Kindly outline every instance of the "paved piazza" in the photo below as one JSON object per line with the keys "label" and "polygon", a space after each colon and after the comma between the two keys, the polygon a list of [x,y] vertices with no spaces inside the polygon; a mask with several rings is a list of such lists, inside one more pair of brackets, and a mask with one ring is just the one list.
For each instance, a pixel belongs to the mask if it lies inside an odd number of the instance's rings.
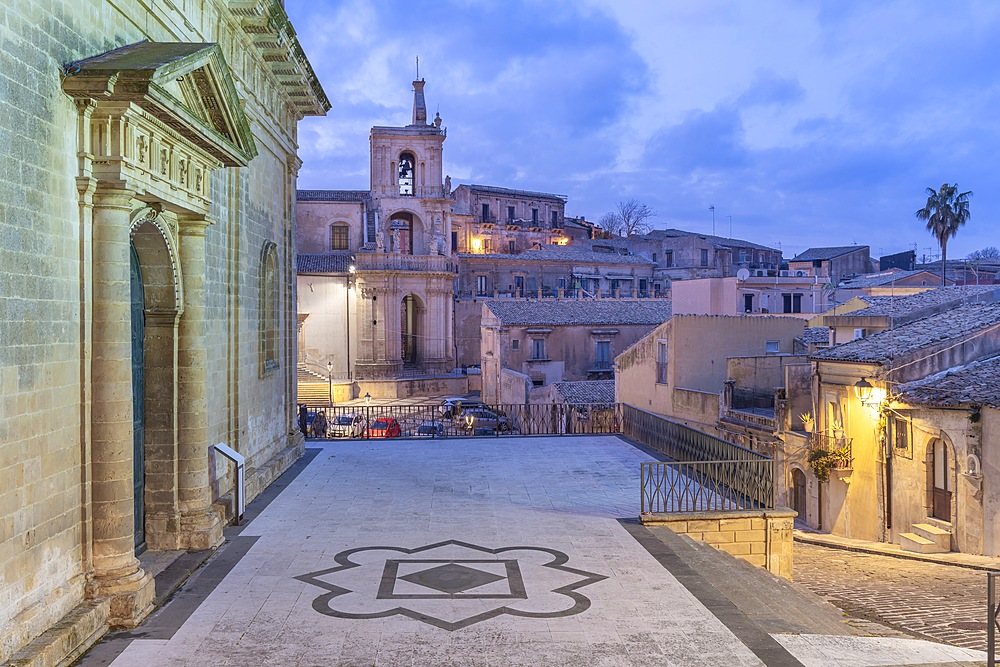
{"label": "paved piazza", "polygon": [[642,527],[619,522],[637,515],[640,463],[650,456],[613,436],[466,440],[310,443],[319,453],[286,487],[165,605],[137,630],[106,639],[103,646],[117,645],[110,657],[100,658],[100,646],[80,664],[148,667],[189,665],[392,666],[475,666],[856,665],[951,664],[985,657],[981,653],[917,640],[823,635],[754,635],[763,640],[747,641],[753,621],[706,608],[705,581],[682,575],[683,584],[632,535]]}

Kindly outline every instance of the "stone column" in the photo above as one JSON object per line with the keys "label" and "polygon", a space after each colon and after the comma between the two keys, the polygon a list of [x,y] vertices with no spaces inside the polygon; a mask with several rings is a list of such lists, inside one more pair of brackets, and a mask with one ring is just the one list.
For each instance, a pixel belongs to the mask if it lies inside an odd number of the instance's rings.
{"label": "stone column", "polygon": [[130,262],[130,203],[134,192],[100,182],[93,199],[93,344],[91,432],[92,450],[93,577],[86,587],[89,597],[110,597],[111,625],[119,627],[133,627],[151,611],[154,592],[153,580],[140,566],[134,554],[133,461]]}
{"label": "stone column", "polygon": [[206,231],[209,221],[198,217],[179,217],[180,247],[179,251],[184,293],[184,310],[179,323],[178,370],[178,505],[181,512],[181,548],[194,549],[212,548],[222,543],[223,518],[213,509],[209,473],[209,438],[208,423],[209,409],[208,356],[206,310]]}

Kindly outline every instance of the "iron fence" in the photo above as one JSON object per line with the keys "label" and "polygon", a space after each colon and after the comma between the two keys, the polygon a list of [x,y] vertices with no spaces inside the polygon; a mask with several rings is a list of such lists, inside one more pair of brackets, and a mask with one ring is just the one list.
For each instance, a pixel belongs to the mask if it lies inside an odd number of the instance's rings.
{"label": "iron fence", "polygon": [[773,460],[737,460],[727,461],[643,462],[641,472],[641,514],[658,513],[680,513],[761,509],[774,509]]}
{"label": "iron fence", "polygon": [[773,509],[776,505],[774,460],[764,455],[646,411],[625,404],[620,407],[623,434],[671,458],[673,462],[652,462],[642,464],[642,512],[677,512],[720,511],[730,509]]}
{"label": "iron fence", "polygon": [[458,412],[439,404],[391,405],[305,405],[305,414],[300,413],[300,426],[304,424],[310,437],[321,439],[422,438],[473,437],[496,437],[516,435],[551,435],[614,434],[620,431],[620,407],[615,404],[488,404],[470,401]]}
{"label": "iron fence", "polygon": [[997,663],[996,658],[996,639],[998,630],[1000,630],[1000,604],[1000,592],[997,587],[997,578],[1000,577],[1000,571],[991,571],[987,573],[987,601],[988,605],[987,632],[987,667],[996,667]]}

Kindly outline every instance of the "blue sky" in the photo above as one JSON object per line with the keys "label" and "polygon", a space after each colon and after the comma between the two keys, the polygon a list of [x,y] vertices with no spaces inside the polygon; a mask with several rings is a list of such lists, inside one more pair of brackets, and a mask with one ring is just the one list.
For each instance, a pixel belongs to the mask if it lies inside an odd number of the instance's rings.
{"label": "blue sky", "polygon": [[409,123],[415,58],[419,55],[429,112],[439,111],[447,128],[445,171],[455,183],[475,183],[552,192],[568,196],[567,213],[596,220],[622,199],[636,197],[657,211],[652,224],[711,233],[713,204],[718,234],[761,242],[793,255],[809,246],[867,244],[875,255],[916,248],[919,256],[940,251],[913,213],[925,203],[924,189],[950,182],[973,192],[971,220],[948,245],[951,259],[988,245],[1000,246],[1000,195],[996,190],[1000,152],[1000,4],[994,0],[868,2],[768,0],[436,0],[287,0],[286,7],[308,56],[334,106],[326,118],[307,118],[300,124],[301,188],[365,189],[369,186],[369,127]]}

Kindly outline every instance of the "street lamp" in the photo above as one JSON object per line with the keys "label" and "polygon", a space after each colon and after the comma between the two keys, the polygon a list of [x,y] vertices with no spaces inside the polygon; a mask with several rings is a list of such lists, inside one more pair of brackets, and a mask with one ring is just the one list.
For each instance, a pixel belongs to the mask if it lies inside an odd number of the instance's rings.
{"label": "street lamp", "polygon": [[866,404],[872,393],[873,385],[863,378],[854,384],[855,393],[862,404]]}
{"label": "street lamp", "polygon": [[329,403],[331,407],[333,406],[332,393],[332,361],[327,361],[328,373],[329,398]]}
{"label": "street lamp", "polygon": [[370,405],[371,399],[371,395],[367,391],[364,397],[365,403],[366,406]]}

